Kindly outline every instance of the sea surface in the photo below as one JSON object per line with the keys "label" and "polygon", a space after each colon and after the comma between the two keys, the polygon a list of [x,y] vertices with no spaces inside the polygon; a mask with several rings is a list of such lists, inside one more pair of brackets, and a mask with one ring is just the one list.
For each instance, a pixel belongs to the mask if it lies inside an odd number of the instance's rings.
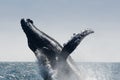
{"label": "sea surface", "polygon": [[[39,71],[38,66],[36,62],[0,62],[0,80],[42,80],[41,76],[39,75]],[[86,62],[82,63],[80,62],[78,63],[77,61],[77,66],[79,67],[81,75],[84,79],[85,80],[120,80],[120,63],[98,63],[88,62],[90,63]]]}

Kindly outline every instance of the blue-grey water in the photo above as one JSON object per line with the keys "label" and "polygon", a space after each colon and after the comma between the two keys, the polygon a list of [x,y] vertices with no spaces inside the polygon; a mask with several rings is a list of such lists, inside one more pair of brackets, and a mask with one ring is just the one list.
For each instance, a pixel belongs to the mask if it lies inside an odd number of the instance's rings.
{"label": "blue-grey water", "polygon": [[[37,63],[33,62],[0,62],[0,80],[42,80],[39,74],[39,71]],[[120,80],[120,63],[88,63],[84,62],[86,63],[77,63],[78,68],[79,67],[81,75],[84,79],[85,80]]]}

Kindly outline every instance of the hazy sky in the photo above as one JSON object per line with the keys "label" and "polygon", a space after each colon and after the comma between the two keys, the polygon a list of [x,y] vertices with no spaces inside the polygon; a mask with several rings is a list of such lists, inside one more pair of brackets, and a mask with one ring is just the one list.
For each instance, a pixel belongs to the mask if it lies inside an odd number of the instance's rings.
{"label": "hazy sky", "polygon": [[116,62],[120,62],[120,0],[0,0],[0,61],[34,61],[36,60],[34,55],[32,51],[28,48],[27,44],[27,40],[25,35],[22,30],[20,24],[20,19],[23,18],[31,18],[34,22],[35,25],[41,30],[47,33],[54,38],[59,42],[62,44],[67,42],[71,37],[73,33],[78,33],[87,28],[89,28],[95,31],[95,33],[90,35],[86,37],[72,54],[73,59],[77,61],[99,61]]}

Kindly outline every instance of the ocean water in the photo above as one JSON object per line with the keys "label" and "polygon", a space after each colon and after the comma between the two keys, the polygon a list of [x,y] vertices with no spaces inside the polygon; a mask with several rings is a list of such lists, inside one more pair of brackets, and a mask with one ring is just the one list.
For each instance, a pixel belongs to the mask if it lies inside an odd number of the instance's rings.
{"label": "ocean water", "polygon": [[[37,63],[33,62],[0,62],[0,80],[42,80],[41,76],[39,75],[39,71]],[[78,68],[79,67],[81,75],[84,79],[85,80],[120,80],[120,63],[90,63],[84,62],[86,63],[81,62],[83,63],[77,63]]]}

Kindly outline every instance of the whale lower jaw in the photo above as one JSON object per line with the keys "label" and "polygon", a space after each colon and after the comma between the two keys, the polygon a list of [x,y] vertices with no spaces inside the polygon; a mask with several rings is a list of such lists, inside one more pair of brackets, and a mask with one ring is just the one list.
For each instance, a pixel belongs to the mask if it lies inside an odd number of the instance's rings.
{"label": "whale lower jaw", "polygon": [[26,35],[28,43],[29,48],[33,51],[38,61],[39,68],[41,77],[44,79],[42,80],[81,80],[80,77],[80,76],[77,72],[79,71],[70,55],[80,43],[86,36],[94,32],[91,30],[86,30],[81,33],[79,33],[74,36],[62,47],[56,40],[49,36],[45,33],[41,31],[37,28],[35,26],[32,20],[28,19],[27,20],[23,19],[21,21],[21,26]]}

